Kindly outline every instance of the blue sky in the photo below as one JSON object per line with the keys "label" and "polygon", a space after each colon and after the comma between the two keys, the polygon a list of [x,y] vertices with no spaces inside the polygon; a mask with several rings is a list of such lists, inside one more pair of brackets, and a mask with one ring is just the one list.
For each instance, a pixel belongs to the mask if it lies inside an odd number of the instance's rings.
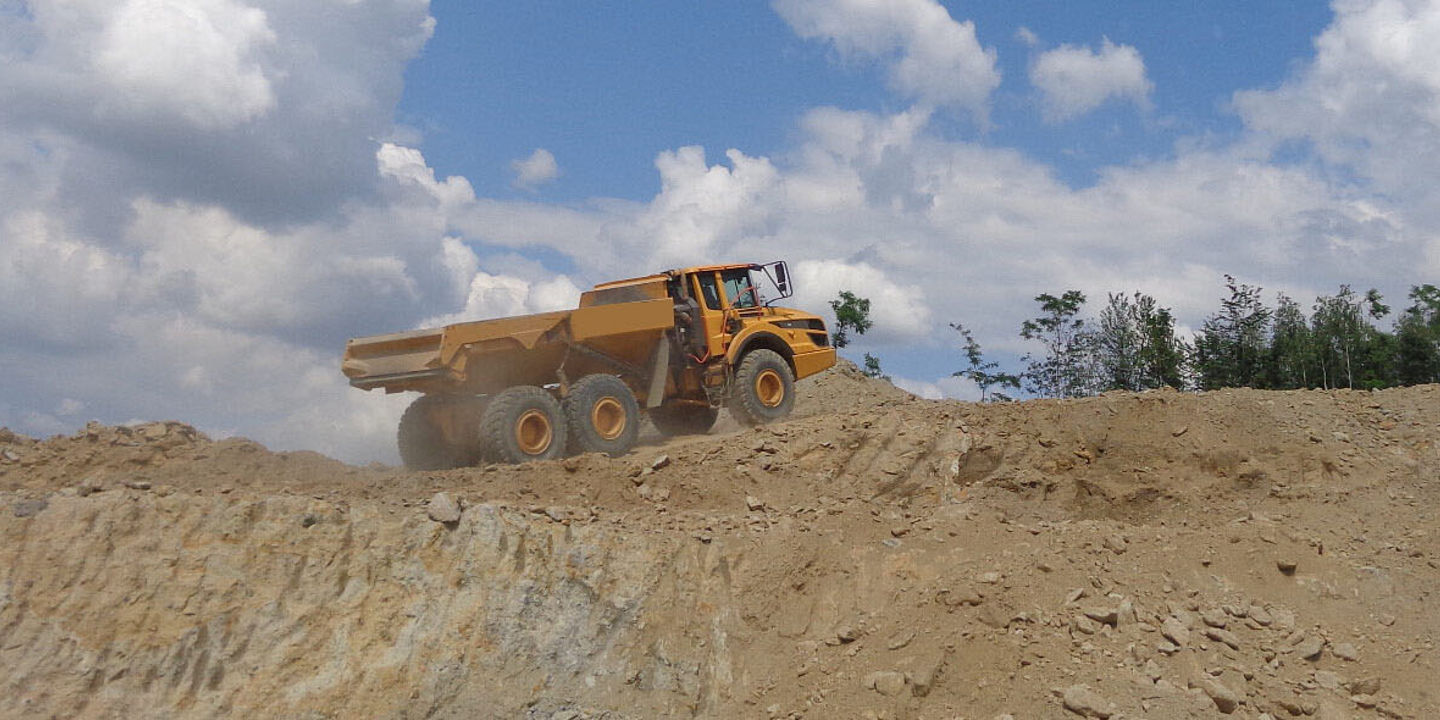
{"label": "blue sky", "polygon": [[566,307],[591,283],[699,262],[788,258],[800,289],[793,303],[820,312],[843,289],[872,299],[875,327],[849,350],[878,353],[898,384],[928,396],[976,397],[976,389],[955,378],[960,348],[948,322],[963,322],[994,357],[1011,365],[1030,348],[1016,336],[1038,293],[1081,289],[1096,307],[1108,292],[1148,292],[1192,329],[1217,307],[1225,275],[1309,302],[1343,283],[1379,289],[1398,307],[1409,287],[1440,276],[1440,270],[1440,0],[1336,0],[1332,3],[1183,2],[940,3],[935,0],[774,0],[768,3],[435,3],[419,0],[300,4],[286,0],[0,0],[0,334],[0,424],[35,435],[70,431],[89,420],[182,419],[216,435],[246,434],[279,449],[310,448],[355,461],[394,460],[393,427],[409,398],[362,393],[346,386],[336,359],[347,336]]}
{"label": "blue sky", "polygon": [[[544,146],[562,160],[564,175],[535,195],[561,203],[605,195],[645,201],[660,189],[652,158],[659,152],[689,144],[777,157],[790,147],[795,122],[806,110],[823,104],[882,113],[905,107],[886,91],[882,70],[872,65],[835,63],[831,47],[798,38],[772,9],[761,3],[680,3],[651,1],[620,4],[551,2],[501,3],[449,3],[432,6],[437,30],[418,58],[409,65],[398,118],[423,132],[422,148],[438,173],[465,175],[482,195],[527,197],[511,186],[510,160]],[[1050,164],[1071,184],[1091,184],[1096,167],[1169,154],[1178,139],[1200,135],[1233,136],[1240,124],[1228,105],[1234,90],[1277,86],[1292,68],[1312,56],[1311,40],[1332,17],[1324,3],[1191,2],[1163,3],[1135,0],[1103,3],[1044,2],[946,3],[953,17],[974,19],[981,43],[996,48],[1003,82],[996,94],[991,128],[983,130],[968,118],[949,118],[945,134],[1022,150]],[[1062,44],[1093,45],[1102,37],[1138,48],[1155,87],[1152,112],[1144,115],[1125,105],[1107,106],[1073,123],[1044,123],[1025,73],[1035,53]],[[1039,38],[1033,49],[1015,35],[1025,27]]]}

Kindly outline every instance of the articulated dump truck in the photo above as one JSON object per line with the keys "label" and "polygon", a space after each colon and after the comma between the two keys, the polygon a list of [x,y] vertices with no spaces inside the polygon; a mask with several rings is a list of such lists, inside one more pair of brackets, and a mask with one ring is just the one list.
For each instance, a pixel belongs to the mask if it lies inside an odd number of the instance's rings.
{"label": "articulated dump truck", "polygon": [[821,317],[771,304],[792,294],[789,268],[782,262],[696,267],[601,284],[582,294],[578,309],[461,323],[439,328],[352,339],[347,346],[341,369],[357,389],[423,393],[404,411],[397,434],[400,454],[407,468],[444,469],[488,461],[513,463],[561,457],[569,451],[623,455],[635,444],[643,412],[660,432],[669,435],[706,433],[725,406],[741,424],[751,426],[786,418],[795,403],[794,382],[833,366],[836,355]]}

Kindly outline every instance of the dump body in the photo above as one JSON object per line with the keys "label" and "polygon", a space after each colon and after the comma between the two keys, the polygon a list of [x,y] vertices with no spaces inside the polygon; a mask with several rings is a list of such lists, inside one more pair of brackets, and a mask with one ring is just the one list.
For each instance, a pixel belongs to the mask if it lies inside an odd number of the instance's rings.
{"label": "dump body", "polygon": [[[441,328],[353,339],[348,343],[343,368],[352,385],[364,389],[383,388],[388,392],[415,391],[431,393],[491,394],[515,385],[541,386],[557,382],[557,370],[577,378],[593,372],[640,375],[646,371],[657,346],[674,323],[671,300],[658,298],[583,307],[571,310],[459,323]],[[643,401],[643,391],[636,394]]]}
{"label": "dump body", "polygon": [[[596,373],[616,374],[626,381],[642,404],[654,405],[652,395],[710,402],[744,352],[763,345],[784,356],[797,380],[829,368],[836,358],[822,319],[790,308],[761,306],[752,295],[748,305],[728,291],[722,278],[760,267],[751,265],[721,265],[685,269],[600,284],[582,294],[577,309],[460,323],[438,328],[358,338],[347,343],[342,369],[354,387],[394,392],[415,391],[428,394],[487,395],[518,385],[546,386]],[[688,311],[680,304],[693,298]]]}

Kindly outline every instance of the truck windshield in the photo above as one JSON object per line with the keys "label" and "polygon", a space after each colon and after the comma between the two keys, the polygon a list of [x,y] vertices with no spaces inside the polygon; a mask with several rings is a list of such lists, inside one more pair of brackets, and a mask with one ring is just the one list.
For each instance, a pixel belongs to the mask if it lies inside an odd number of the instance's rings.
{"label": "truck windshield", "polygon": [[754,287],[751,281],[749,269],[734,269],[722,272],[722,278],[726,297],[733,308],[750,308],[758,305],[758,288]]}

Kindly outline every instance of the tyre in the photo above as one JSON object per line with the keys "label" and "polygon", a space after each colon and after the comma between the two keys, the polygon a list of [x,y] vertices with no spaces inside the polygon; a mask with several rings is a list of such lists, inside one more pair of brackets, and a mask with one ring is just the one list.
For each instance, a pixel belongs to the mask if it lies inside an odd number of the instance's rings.
{"label": "tyre", "polygon": [[743,426],[753,426],[777,421],[789,415],[794,406],[794,376],[787,362],[777,353],[768,349],[756,349],[745,355],[736,372],[729,399],[729,406],[732,416]]}
{"label": "tyre", "polygon": [[694,435],[707,433],[714,424],[718,416],[718,409],[698,403],[669,403],[650,409],[648,415],[652,423],[661,434],[669,436]]}
{"label": "tyre", "polygon": [[[442,423],[446,417],[463,419],[471,413],[455,412],[455,404],[469,400],[438,395],[425,395],[415,400],[402,414],[397,433],[397,444],[402,461],[406,468],[413,470],[441,470],[473,465],[478,459],[478,447],[473,443],[455,443],[447,440]],[[453,436],[468,438],[473,436],[473,422],[469,428],[463,428]]]}
{"label": "tyre", "polygon": [[568,425],[572,452],[601,452],[615,458],[626,453],[635,445],[640,421],[638,404],[631,390],[617,376],[605,374],[592,374],[582,378],[574,385],[562,404]]}
{"label": "tyre", "polygon": [[487,459],[504,463],[517,463],[558,458],[564,455],[566,444],[566,433],[563,413],[559,403],[545,390],[532,386],[517,386],[506,389],[492,397],[482,416],[480,424],[480,435]]}

